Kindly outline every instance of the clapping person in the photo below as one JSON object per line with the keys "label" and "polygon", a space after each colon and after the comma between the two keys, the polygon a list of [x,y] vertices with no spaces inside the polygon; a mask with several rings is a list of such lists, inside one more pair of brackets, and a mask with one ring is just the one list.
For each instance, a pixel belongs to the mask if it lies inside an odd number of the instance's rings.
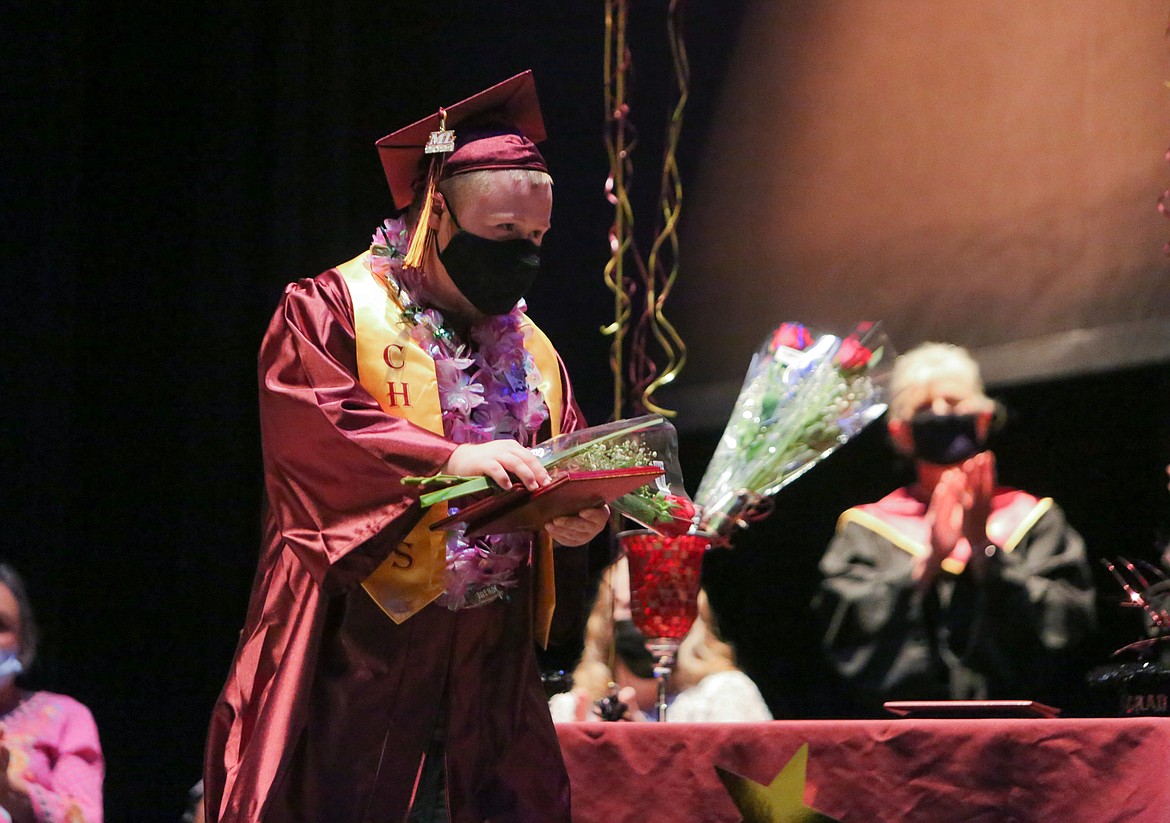
{"label": "clapping person", "polygon": [[985,447],[996,407],[986,396],[977,364],[963,348],[932,342],[900,356],[892,377],[888,429],[894,445],[914,460],[916,481],[877,502],[845,511],[820,565],[824,578],[815,604],[822,620],[824,654],[842,689],[847,714],[879,715],[886,700],[933,699],[1022,698],[1057,701],[1061,664],[1086,636],[1094,622],[1092,581],[1083,542],[1054,501],[996,485],[996,457]]}

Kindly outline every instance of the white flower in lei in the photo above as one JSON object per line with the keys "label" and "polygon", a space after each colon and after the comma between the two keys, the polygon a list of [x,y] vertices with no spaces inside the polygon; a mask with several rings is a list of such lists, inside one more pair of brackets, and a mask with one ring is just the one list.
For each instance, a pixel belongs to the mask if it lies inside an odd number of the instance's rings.
{"label": "white flower in lei", "polygon": [[[438,310],[420,306],[411,295],[426,293],[421,273],[404,269],[402,262],[410,231],[402,218],[386,220],[374,233],[367,266],[395,289],[413,340],[434,359],[445,436],[456,443],[481,443],[496,439],[511,439],[530,446],[550,413],[538,388],[542,377],[524,344],[523,299],[508,314],[489,317],[468,330],[472,348],[460,341]],[[527,534],[507,534],[467,540],[462,530],[449,533],[447,544],[447,588],[437,601],[453,610],[481,605],[506,595],[507,590],[516,586],[516,570],[527,561],[531,540]]]}

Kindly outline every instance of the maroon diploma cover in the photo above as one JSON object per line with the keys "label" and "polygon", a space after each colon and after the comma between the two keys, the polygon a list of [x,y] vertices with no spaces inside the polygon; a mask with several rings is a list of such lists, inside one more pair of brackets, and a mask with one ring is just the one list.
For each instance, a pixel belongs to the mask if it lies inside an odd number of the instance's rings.
{"label": "maroon diploma cover", "polygon": [[521,531],[538,531],[548,522],[558,517],[575,514],[586,509],[600,507],[651,482],[664,472],[660,467],[644,466],[596,471],[572,471],[555,475],[551,483],[534,491],[517,484],[510,489],[471,504],[451,515],[432,524],[431,530],[451,530],[465,524],[467,538]]}

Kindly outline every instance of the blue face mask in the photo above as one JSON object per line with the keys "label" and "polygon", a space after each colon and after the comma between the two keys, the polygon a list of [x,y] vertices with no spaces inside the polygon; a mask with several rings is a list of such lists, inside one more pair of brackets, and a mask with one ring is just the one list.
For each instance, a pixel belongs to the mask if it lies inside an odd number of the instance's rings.
{"label": "blue face mask", "polygon": [[0,651],[0,687],[9,685],[24,670],[23,665],[19,659],[17,650],[13,649],[9,649]]}

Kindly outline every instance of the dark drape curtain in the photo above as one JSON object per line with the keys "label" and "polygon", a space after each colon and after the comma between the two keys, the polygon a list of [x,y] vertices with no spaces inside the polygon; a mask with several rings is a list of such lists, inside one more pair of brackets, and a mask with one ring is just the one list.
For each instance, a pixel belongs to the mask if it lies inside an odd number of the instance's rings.
{"label": "dark drape curtain", "polygon": [[[602,14],[593,4],[276,3],[164,4],[50,3],[7,4],[0,19],[4,60],[2,193],[5,355],[3,359],[3,553],[26,574],[45,630],[44,655],[29,683],[73,694],[95,710],[108,756],[107,805],[111,820],[175,820],[198,773],[207,716],[236,640],[254,567],[261,496],[254,377],[256,346],[284,283],[316,273],[359,252],[391,205],[372,142],[387,132],[528,67],[535,69],[550,133],[547,156],[557,175],[557,228],[547,251],[549,280],[533,298],[534,312],[564,344],[571,369],[604,372],[604,354],[597,334],[607,303],[598,274],[607,254],[601,109]],[[596,414],[609,400],[583,398]]]}
{"label": "dark drape curtain", "polygon": [[[54,577],[73,582],[72,569],[63,568],[63,550],[75,537],[67,525],[75,498],[71,491],[76,468],[70,440],[82,410],[72,405],[79,366],[74,341],[84,297],[79,293],[82,220],[76,212],[79,194],[80,150],[75,118],[81,100],[80,13],[74,4],[52,1],[41,5],[12,3],[0,10],[0,51],[4,56],[5,74],[0,105],[4,125],[0,132],[0,267],[4,281],[0,328],[4,354],[0,361],[0,402],[4,410],[0,449],[0,519],[0,551],[23,572],[38,603],[43,634],[51,638],[64,631],[66,592],[57,586],[40,586],[40,581]],[[42,655],[41,671],[51,680],[60,667],[59,657]],[[51,28],[40,25],[49,19],[56,23]]]}
{"label": "dark drape curtain", "polygon": [[[362,249],[391,205],[373,142],[394,129],[527,68],[534,69],[550,139],[542,148],[555,176],[554,228],[545,244],[545,274],[530,296],[531,312],[560,345],[589,420],[600,423],[611,409],[605,341],[597,332],[612,314],[612,299],[601,283],[612,209],[604,198],[603,4],[537,2],[171,3],[17,2],[1,8],[0,251],[5,286],[0,308],[4,335],[1,552],[26,574],[44,629],[43,655],[28,683],[72,694],[94,708],[109,761],[106,804],[111,820],[175,820],[198,773],[207,717],[236,641],[255,564],[261,491],[255,399],[255,351],[283,285],[348,259]],[[669,102],[663,9],[636,4],[630,42],[641,44],[638,106],[656,106],[643,138],[652,153]],[[717,83],[734,29],[733,5],[693,13],[706,44],[692,62],[708,87]],[[653,167],[640,184],[653,199],[659,171]]]}

